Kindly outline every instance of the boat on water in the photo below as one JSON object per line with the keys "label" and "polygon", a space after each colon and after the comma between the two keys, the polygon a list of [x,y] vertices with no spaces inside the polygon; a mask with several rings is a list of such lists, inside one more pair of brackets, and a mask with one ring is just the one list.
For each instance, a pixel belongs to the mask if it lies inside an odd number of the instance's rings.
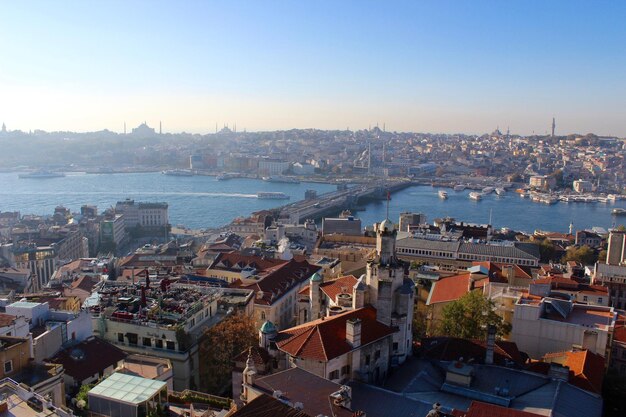
{"label": "boat on water", "polygon": [[439,190],[438,192],[439,198],[443,199],[447,199],[448,197],[448,193],[444,190]]}
{"label": "boat on water", "polygon": [[531,195],[530,194],[526,192],[523,192],[519,193],[520,197],[523,198],[527,198]]}
{"label": "boat on water", "polygon": [[282,176],[268,176],[266,177],[262,177],[262,180],[267,182],[282,183],[289,183],[298,184],[301,182],[295,178]]}
{"label": "boat on water", "polygon": [[290,199],[290,196],[287,195],[281,192],[258,192],[257,194],[257,198],[260,199]]}
{"label": "boat on water", "polygon": [[230,179],[239,178],[239,174],[235,173],[223,173],[217,176],[216,175],[216,180],[221,181]]}
{"label": "boat on water", "polygon": [[492,193],[494,191],[494,187],[486,187],[482,189],[482,193],[486,195]]}
{"label": "boat on water", "polygon": [[500,187],[499,187],[495,189],[495,193],[499,196],[505,195],[506,191],[504,188]]}
{"label": "boat on water", "polygon": [[38,170],[40,171],[35,171],[27,173],[18,174],[18,178],[25,179],[43,179],[54,178],[65,177],[65,173],[60,172],[56,172],[45,170]]}
{"label": "boat on water", "polygon": [[626,209],[622,208],[616,208],[611,211],[611,213],[612,215],[617,216],[626,216]]}
{"label": "boat on water", "polygon": [[469,198],[473,200],[477,201],[481,200],[483,196],[482,193],[478,192],[472,192],[469,194]]}
{"label": "boat on water", "polygon": [[466,187],[466,186],[462,184],[457,184],[459,185],[455,185],[453,188],[454,191],[464,191]]}
{"label": "boat on water", "polygon": [[171,170],[168,170],[162,171],[162,174],[172,176],[192,176],[194,175],[192,171],[191,170],[183,169],[175,169]]}

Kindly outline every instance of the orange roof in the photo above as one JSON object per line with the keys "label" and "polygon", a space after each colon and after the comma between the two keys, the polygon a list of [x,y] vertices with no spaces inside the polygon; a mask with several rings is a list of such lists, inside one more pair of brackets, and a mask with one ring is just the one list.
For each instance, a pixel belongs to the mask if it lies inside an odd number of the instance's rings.
{"label": "orange roof", "polygon": [[469,287],[470,273],[466,273],[462,274],[443,278],[435,282],[432,287],[428,298],[427,305],[445,302],[451,302],[459,299],[469,292]]}
{"label": "orange roof", "polygon": [[321,291],[333,301],[337,301],[336,300],[337,295],[344,293],[352,294],[352,291],[357,282],[357,278],[352,275],[347,275],[336,279],[327,281],[320,284]]}
{"label": "orange roof", "polygon": [[602,392],[602,385],[605,367],[605,359],[601,356],[587,350],[581,351],[572,351],[549,353],[545,355],[543,359],[547,362],[556,362],[568,367],[570,370],[570,378],[569,382],[577,386],[582,389],[599,394]]}
{"label": "orange roof", "polygon": [[504,407],[492,404],[475,401],[473,401],[470,406],[467,412],[463,413],[460,413],[455,410],[454,416],[465,417],[540,417],[540,415],[524,411]]}
{"label": "orange roof", "polygon": [[346,321],[358,318],[362,321],[361,328],[361,345],[365,345],[381,339],[394,333],[394,329],[377,321],[375,308],[369,306],[359,309],[317,320],[279,332],[277,345],[279,349],[294,357],[316,360],[325,362],[349,352],[353,349],[346,340]]}

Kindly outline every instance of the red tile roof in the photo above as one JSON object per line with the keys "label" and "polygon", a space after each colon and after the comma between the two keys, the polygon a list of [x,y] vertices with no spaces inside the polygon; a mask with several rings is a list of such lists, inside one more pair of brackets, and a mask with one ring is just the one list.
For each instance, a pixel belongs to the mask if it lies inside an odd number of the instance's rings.
{"label": "red tile roof", "polygon": [[375,308],[369,306],[360,309],[317,320],[279,332],[277,345],[279,349],[294,357],[323,361],[328,361],[353,350],[346,340],[346,321],[357,318],[361,320],[361,345],[365,345],[381,339],[395,333],[394,329],[377,321]]}
{"label": "red tile roof", "polygon": [[[423,339],[421,345],[421,350],[423,355],[428,358],[443,361],[452,361],[457,360],[461,357],[466,361],[472,359],[476,362],[483,363],[485,358],[486,348],[486,342],[481,340],[471,340],[449,337],[435,337]],[[500,365],[505,365],[508,360],[520,365],[525,364],[525,359],[520,352],[514,342],[496,340],[494,348],[494,363]]]}
{"label": "red tile roof", "polygon": [[567,366],[570,370],[570,375],[569,382],[577,386],[582,389],[596,393],[601,395],[605,366],[605,359],[601,356],[587,350],[581,351],[570,351],[550,353],[544,355],[543,360],[546,362],[555,362]]}
{"label": "red tile roof", "polygon": [[237,410],[231,417],[302,417],[311,417],[310,415],[291,407],[279,400],[265,394],[262,394],[255,398],[247,404]]}
{"label": "red tile roof", "polygon": [[255,304],[266,305],[271,305],[293,288],[300,285],[305,282],[316,272],[322,269],[310,264],[306,261],[298,262],[293,259],[288,262],[275,268],[267,275],[254,284],[243,286],[243,288],[250,289],[263,294],[259,297],[255,297]]}
{"label": "red tile roof", "polygon": [[466,413],[455,411],[454,416],[465,417],[541,417],[540,415],[524,411],[504,407],[492,404],[475,401],[473,401],[470,406],[470,407]]}
{"label": "red tile roof", "polygon": [[464,295],[468,293],[469,289],[470,273],[466,273],[462,274],[443,278],[435,282],[432,287],[428,298],[427,303],[429,305],[446,302],[451,302],[459,299]]}
{"label": "red tile roof", "polygon": [[221,253],[217,256],[208,269],[214,269],[230,271],[239,271],[244,268],[251,267],[256,269],[258,274],[266,271],[273,270],[277,267],[287,264],[288,261],[277,259],[273,259],[250,255],[242,255],[241,252],[235,251],[237,252]]}
{"label": "red tile roof", "polygon": [[335,303],[337,295],[344,293],[352,294],[352,291],[357,282],[357,278],[352,275],[347,275],[336,279],[327,281],[320,284],[320,290]]}

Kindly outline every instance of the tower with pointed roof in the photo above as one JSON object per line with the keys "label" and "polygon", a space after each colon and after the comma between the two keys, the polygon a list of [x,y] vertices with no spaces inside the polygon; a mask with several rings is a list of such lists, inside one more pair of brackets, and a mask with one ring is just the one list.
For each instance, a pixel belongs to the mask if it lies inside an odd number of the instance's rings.
{"label": "tower with pointed roof", "polygon": [[248,357],[246,362],[246,366],[243,372],[243,391],[241,395],[241,399],[245,401],[248,397],[248,388],[254,385],[255,378],[257,374],[256,368],[254,362],[252,351],[251,347],[248,352]]}
{"label": "tower with pointed roof", "polygon": [[374,257],[368,261],[366,266],[365,283],[368,291],[369,301],[377,310],[377,320],[387,325],[398,328],[398,332],[393,335],[392,361],[396,363],[402,363],[410,353],[412,336],[411,327],[413,312],[414,283],[404,274],[408,267],[405,262],[397,258],[396,249],[397,230],[394,223],[390,219],[386,219],[375,225],[376,237],[376,252]]}

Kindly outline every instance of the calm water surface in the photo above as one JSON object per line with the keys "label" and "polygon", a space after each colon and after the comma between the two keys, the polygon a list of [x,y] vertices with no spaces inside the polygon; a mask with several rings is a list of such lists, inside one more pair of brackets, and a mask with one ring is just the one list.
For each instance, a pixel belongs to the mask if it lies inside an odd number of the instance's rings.
{"label": "calm water surface", "polygon": [[[235,217],[248,215],[254,211],[276,207],[285,204],[288,200],[264,200],[255,198],[258,191],[279,191],[291,196],[291,202],[304,198],[306,189],[314,189],[320,193],[335,190],[335,186],[327,184],[307,183],[294,184],[272,183],[250,179],[234,179],[217,182],[214,177],[197,176],[189,177],[166,176],[158,173],[104,174],[69,174],[65,177],[46,179],[19,179],[16,173],[1,173],[0,178],[0,211],[19,211],[23,214],[51,214],[56,206],[63,205],[77,212],[83,204],[96,204],[101,211],[113,205],[119,200],[130,198],[140,201],[164,201],[170,204],[170,220],[173,225],[182,224],[194,228],[217,227],[228,223]],[[509,192],[502,198],[493,193],[477,203],[468,198],[469,191],[457,192],[448,189],[449,200],[439,200],[437,193],[438,189],[427,186],[413,186],[393,195],[389,209],[391,218],[397,221],[400,211],[424,212],[430,223],[435,217],[452,216],[459,220],[478,223],[487,223],[491,214],[493,226],[532,232],[535,228],[566,232],[572,220],[576,229],[595,226],[612,227],[615,221],[619,224],[626,224],[626,217],[613,217],[610,211],[616,207],[626,207],[626,200],[611,204],[559,203],[549,206],[532,202],[519,197],[517,193]],[[386,212],[386,201],[368,203],[361,212],[355,213],[367,225],[384,219]]]}

